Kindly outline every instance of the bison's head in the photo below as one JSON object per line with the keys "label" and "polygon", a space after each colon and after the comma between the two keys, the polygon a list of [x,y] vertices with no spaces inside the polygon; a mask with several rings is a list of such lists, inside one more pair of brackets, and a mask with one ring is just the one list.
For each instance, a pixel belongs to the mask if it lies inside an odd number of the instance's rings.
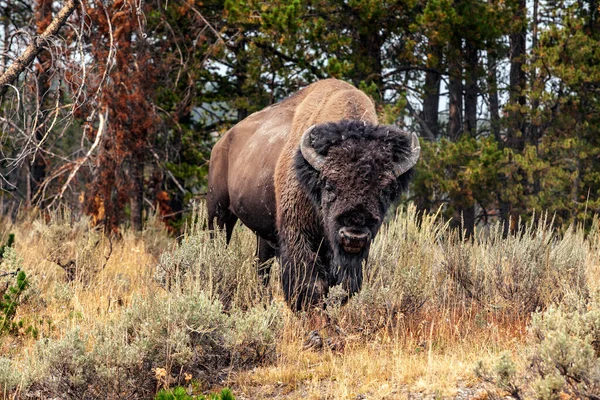
{"label": "bison's head", "polygon": [[341,284],[350,294],[357,292],[362,284],[362,262],[367,257],[371,243],[378,231],[388,208],[406,186],[410,176],[410,171],[419,157],[420,147],[416,136],[392,126],[377,126],[354,119],[313,126],[304,133],[295,161],[297,175],[303,189],[312,201],[317,215],[321,221],[330,254],[326,256],[330,260],[329,285]]}

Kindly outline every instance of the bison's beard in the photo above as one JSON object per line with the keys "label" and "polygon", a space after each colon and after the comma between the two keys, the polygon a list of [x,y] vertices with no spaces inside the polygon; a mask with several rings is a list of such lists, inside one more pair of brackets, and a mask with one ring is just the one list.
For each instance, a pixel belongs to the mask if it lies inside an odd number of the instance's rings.
{"label": "bison's beard", "polygon": [[332,285],[340,285],[348,293],[348,298],[358,292],[362,288],[363,274],[363,263],[367,260],[370,244],[367,244],[359,253],[349,253],[344,251],[340,244],[337,244],[334,248],[334,255],[331,266],[332,269],[331,274]]}

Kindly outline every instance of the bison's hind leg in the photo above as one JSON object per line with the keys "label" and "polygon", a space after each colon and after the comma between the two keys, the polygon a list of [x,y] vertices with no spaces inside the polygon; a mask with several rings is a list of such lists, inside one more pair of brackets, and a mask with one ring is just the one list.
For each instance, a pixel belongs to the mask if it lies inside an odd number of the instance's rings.
{"label": "bison's hind leg", "polygon": [[209,203],[208,210],[208,227],[211,232],[214,231],[215,219],[218,229],[225,229],[226,233],[226,243],[229,244],[231,239],[234,227],[238,219],[229,209],[224,209],[220,207],[211,207]]}

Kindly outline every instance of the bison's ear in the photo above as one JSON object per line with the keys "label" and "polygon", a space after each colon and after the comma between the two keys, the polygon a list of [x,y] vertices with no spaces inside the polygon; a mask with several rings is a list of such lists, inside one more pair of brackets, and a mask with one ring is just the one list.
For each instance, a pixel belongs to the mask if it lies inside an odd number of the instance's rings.
{"label": "bison's ear", "polygon": [[320,174],[304,157],[300,149],[299,148],[295,155],[294,162],[294,167],[297,178],[303,190],[313,202],[315,204],[320,204],[321,200],[321,193]]}

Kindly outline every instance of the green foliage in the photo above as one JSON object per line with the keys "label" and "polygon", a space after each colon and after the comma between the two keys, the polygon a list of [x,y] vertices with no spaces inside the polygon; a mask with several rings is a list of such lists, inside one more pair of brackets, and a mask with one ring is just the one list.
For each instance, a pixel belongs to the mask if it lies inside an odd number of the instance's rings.
{"label": "green foliage", "polygon": [[534,385],[538,398],[546,400],[559,398],[561,392],[568,394],[576,398],[590,398],[600,392],[600,306],[596,303],[590,303],[581,309],[569,310],[564,307],[552,307],[543,313],[535,314],[532,319],[530,330],[533,340],[532,357],[532,368],[536,375]]}
{"label": "green foliage", "polygon": [[588,302],[581,302],[572,307],[567,304],[549,307],[546,311],[533,314],[529,329],[528,357],[529,365],[527,372],[517,371],[511,356],[507,353],[503,354],[491,373],[481,362],[476,366],[476,374],[481,378],[509,392],[515,399],[526,393],[528,398],[534,398],[542,400],[556,400],[568,398],[595,399],[600,391],[600,306],[596,301]]}
{"label": "green foliage", "polygon": [[184,383],[188,375],[202,382],[214,383],[222,371],[233,366],[244,368],[271,362],[274,358],[276,344],[282,330],[282,313],[277,305],[250,308],[247,312],[236,309],[226,314],[219,300],[211,300],[205,292],[172,293],[169,297],[156,296],[135,299],[121,317],[105,326],[96,326],[87,334],[75,329],[60,339],[44,340],[37,343],[35,358],[39,364],[31,389],[40,391],[49,397],[63,395],[71,398],[78,394],[85,393],[85,397],[90,399],[115,398],[147,398],[154,394],[158,385],[165,387]]}
{"label": "green foliage", "polygon": [[221,237],[211,242],[208,232],[203,230],[205,214],[196,214],[178,246],[161,257],[161,265],[171,272],[167,294],[157,287],[147,297],[136,296],[118,317],[102,324],[88,326],[86,330],[70,329],[64,337],[40,340],[36,343],[35,366],[19,365],[32,378],[27,384],[27,390],[36,391],[47,397],[63,396],[69,398],[80,396],[91,399],[110,398],[148,398],[154,396],[158,387],[168,387],[185,384],[191,378],[203,383],[212,384],[230,367],[247,368],[272,362],[283,326],[283,313],[280,304],[270,302],[259,293],[260,287],[253,264],[253,241],[245,234],[231,242],[240,246],[225,246]]}
{"label": "green foliage", "polygon": [[[88,73],[81,82],[90,93],[63,91],[64,99],[106,97],[112,121],[142,113],[121,112],[136,102],[157,113],[149,113],[113,139],[124,142],[106,152],[91,152],[91,158],[115,152],[115,165],[145,165],[143,193],[147,210],[159,203],[159,210],[173,229],[181,226],[179,219],[194,199],[205,192],[210,151],[218,137],[240,119],[286,97],[318,79],[334,77],[351,82],[375,99],[383,123],[408,124],[411,130],[423,130],[421,117],[432,118],[425,111],[427,99],[443,107],[448,95],[439,93],[439,81],[446,81],[451,75],[475,87],[474,98],[486,100],[477,104],[477,127],[465,127],[467,90],[460,91],[460,130],[464,137],[449,133],[444,110],[436,105],[434,121],[425,121],[435,132],[431,143],[424,145],[413,196],[420,210],[436,210],[443,204],[442,214],[459,224],[461,211],[475,210],[480,225],[502,219],[529,221],[534,210],[556,214],[556,224],[587,223],[591,214],[600,210],[600,104],[597,96],[600,79],[600,42],[596,2],[568,2],[561,0],[541,5],[535,21],[528,21],[529,5],[519,1],[483,2],[479,1],[355,0],[342,2],[329,0],[207,0],[162,5],[154,1],[144,2],[144,41],[112,38],[123,43],[115,55],[122,58],[106,83],[124,75],[146,89],[142,97],[121,92],[123,84],[94,88],[98,80]],[[99,178],[100,169],[81,168],[69,187],[86,192],[87,211],[98,217],[112,215],[114,229],[132,205],[96,207],[96,202],[129,202],[128,174],[111,175],[115,168],[108,167]],[[82,140],[79,136],[96,99],[76,105],[75,122],[61,114],[56,124],[40,122],[53,128],[44,141],[57,156],[45,161],[48,176],[33,177],[37,183],[59,171],[92,140]],[[107,33],[98,28],[85,37],[80,58],[105,66]],[[3,113],[7,154],[19,154],[19,124]],[[533,38],[521,60],[511,60],[510,42],[516,33]],[[11,21],[29,21],[28,9],[12,9],[6,30],[18,31]],[[62,186],[49,181],[42,192],[51,199]],[[27,193],[25,174],[16,174],[18,192]],[[102,196],[91,193],[92,181],[104,186]],[[119,21],[118,31],[135,29],[131,23]],[[522,72],[526,79],[516,87],[511,78]],[[77,195],[61,197],[75,206]],[[508,73],[496,66],[511,63]],[[478,55],[473,63],[466,58],[473,52]],[[141,77],[128,71],[145,71]],[[108,132],[120,124],[107,125]],[[136,141],[148,133],[148,140]]]}
{"label": "green foliage", "polygon": [[516,366],[510,353],[504,352],[491,372],[480,360],[476,365],[475,372],[476,376],[483,380],[494,384],[503,390],[508,392],[513,398],[518,399],[520,398],[522,390],[517,374]]}
{"label": "green foliage", "polygon": [[454,142],[444,139],[438,142],[426,142],[422,144],[422,156],[416,168],[417,172],[413,183],[414,199],[419,208],[432,211],[442,207],[442,213],[447,218],[454,218],[455,223],[460,220],[459,211],[467,207],[478,205],[484,210],[482,217],[486,223],[487,215],[485,211],[491,211],[497,204],[497,195],[505,188],[498,178],[503,167],[507,162],[509,154],[501,150],[494,138],[489,137],[480,139],[476,139],[468,136],[462,136],[458,141]]}
{"label": "green foliage", "polygon": [[10,233],[7,240],[6,244],[4,244],[1,246],[0,247],[0,260],[4,257],[4,253],[6,248],[8,247],[9,249],[14,243],[15,234]]}
{"label": "green foliage", "polygon": [[10,358],[0,357],[0,389],[4,393],[9,393],[17,388],[21,384],[26,380],[22,373],[18,370],[15,363]]}
{"label": "green foliage", "polygon": [[[22,394],[38,393],[42,398],[153,398],[158,388],[195,385],[209,388],[232,369],[248,369],[275,361],[289,311],[281,298],[277,273],[272,276],[274,296],[269,295],[258,280],[253,260],[255,237],[248,229],[235,229],[230,246],[226,246],[220,232],[212,240],[205,229],[205,210],[198,208],[178,245],[163,254],[156,276],[168,291],[151,284],[132,296],[118,312],[96,321],[76,312],[71,321],[80,327],[65,328],[37,341],[27,360],[0,360],[0,382],[13,394],[16,381]],[[382,228],[372,245],[368,267],[364,268],[363,289],[346,302],[346,293],[339,286],[330,290],[325,311],[332,326],[339,326],[349,340],[372,340],[389,334],[404,335],[407,321],[422,320],[422,316],[459,314],[466,323],[481,327],[498,320],[526,320],[532,311],[545,310],[554,303],[573,304],[597,295],[589,279],[594,277],[585,266],[595,268],[600,258],[600,226],[597,218],[587,236],[581,228],[559,233],[544,219],[524,224],[518,234],[504,239],[498,223],[467,241],[461,240],[439,214],[422,214],[411,206],[399,209]],[[524,390],[519,365],[505,355],[500,363],[482,374],[511,393]],[[600,343],[592,313],[580,322],[571,317],[562,324],[587,339],[576,342],[579,348]],[[72,283],[59,282],[50,295],[66,303],[73,297]],[[460,336],[463,332],[460,321],[439,326]],[[14,250],[8,247],[5,262],[15,264]],[[545,371],[551,371],[549,362],[534,364]],[[590,309],[576,308],[586,312],[599,309],[590,302]],[[558,384],[556,377],[542,385]],[[588,363],[568,373],[579,373]],[[571,360],[569,368],[580,365]],[[443,336],[435,345],[444,345]],[[550,327],[543,326],[540,331],[550,331]]]}
{"label": "green foliage", "polygon": [[229,389],[223,389],[220,393],[209,394],[208,397],[202,395],[194,396],[188,394],[185,388],[181,387],[177,387],[172,389],[161,389],[155,396],[154,400],[235,400],[235,398]]}
{"label": "green foliage", "polygon": [[9,284],[7,290],[3,295],[3,297],[0,303],[0,333],[7,331],[13,331],[19,326],[13,322],[15,314],[20,303],[20,299],[29,285],[29,282],[24,271],[19,271],[16,275],[16,280],[14,286]]}
{"label": "green foliage", "polygon": [[[25,294],[30,285],[29,279],[22,269],[22,259],[11,246],[14,242],[14,235],[11,234],[6,245],[2,247],[3,262],[2,266],[6,268],[9,272],[1,274],[0,280],[8,279],[4,286],[0,288],[0,326],[0,336],[4,333],[9,333],[14,334],[25,333],[32,334],[35,338],[37,335],[37,329],[21,320],[14,321],[19,305],[22,305],[25,298]],[[14,278],[13,282],[10,278]]]}

